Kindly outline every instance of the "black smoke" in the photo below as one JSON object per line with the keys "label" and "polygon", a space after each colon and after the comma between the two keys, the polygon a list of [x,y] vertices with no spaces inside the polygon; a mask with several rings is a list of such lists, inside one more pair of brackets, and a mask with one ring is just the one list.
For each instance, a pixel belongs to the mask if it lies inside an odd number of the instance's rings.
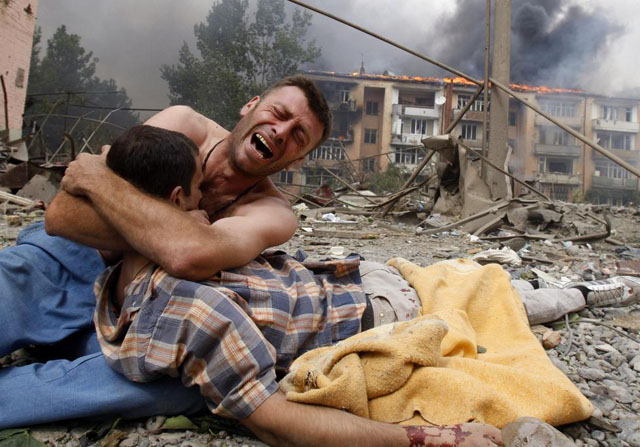
{"label": "black smoke", "polygon": [[[600,10],[590,11],[567,0],[512,0],[511,38],[511,82],[552,85],[558,87],[581,87],[581,82],[589,73],[599,69],[598,60],[608,51],[610,42],[625,30],[609,19]],[[437,44],[437,57],[446,63],[481,79],[484,73],[485,2],[480,0],[458,0],[455,12],[441,21]],[[422,47],[427,51],[434,46],[432,42]]]}

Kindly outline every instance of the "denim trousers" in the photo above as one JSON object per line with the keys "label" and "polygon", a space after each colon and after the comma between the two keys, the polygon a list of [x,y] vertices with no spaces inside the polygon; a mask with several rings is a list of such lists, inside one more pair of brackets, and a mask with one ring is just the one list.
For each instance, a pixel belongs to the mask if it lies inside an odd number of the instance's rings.
{"label": "denim trousers", "polygon": [[20,348],[37,345],[48,361],[0,369],[0,429],[25,426],[60,420],[90,417],[121,416],[128,418],[140,418],[161,414],[165,415],[188,414],[207,408],[196,387],[187,389],[177,378],[168,377],[149,383],[134,383],[110,369],[100,351],[92,320],[95,303],[93,284],[96,277],[105,267],[95,250],[62,238],[49,236],[45,233],[43,223],[37,223],[20,232],[16,245],[0,251],[0,357]]}

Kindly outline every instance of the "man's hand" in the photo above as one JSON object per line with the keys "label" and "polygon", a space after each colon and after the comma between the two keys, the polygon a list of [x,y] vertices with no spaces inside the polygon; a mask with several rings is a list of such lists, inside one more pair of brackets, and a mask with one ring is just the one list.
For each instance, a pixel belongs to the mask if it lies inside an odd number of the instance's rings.
{"label": "man's hand", "polygon": [[111,172],[106,165],[106,151],[101,155],[81,154],[73,161],[68,165],[61,183],[61,188],[68,193],[77,196],[86,196],[88,191],[93,187],[95,187],[97,183],[106,173]]}

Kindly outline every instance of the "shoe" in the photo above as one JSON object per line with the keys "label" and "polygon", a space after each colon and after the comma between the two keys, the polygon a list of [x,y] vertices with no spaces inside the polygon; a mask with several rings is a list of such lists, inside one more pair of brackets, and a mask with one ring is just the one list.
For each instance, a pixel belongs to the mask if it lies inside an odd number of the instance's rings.
{"label": "shoe", "polygon": [[640,278],[628,276],[617,276],[610,279],[568,283],[564,288],[577,288],[582,291],[588,307],[622,307],[634,304],[640,301]]}

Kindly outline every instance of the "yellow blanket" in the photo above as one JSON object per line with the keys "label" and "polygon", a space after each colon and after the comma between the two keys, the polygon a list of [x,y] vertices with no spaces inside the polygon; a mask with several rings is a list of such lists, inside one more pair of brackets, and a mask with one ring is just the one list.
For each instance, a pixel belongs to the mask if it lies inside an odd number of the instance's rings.
{"label": "yellow blanket", "polygon": [[470,421],[487,423],[501,428],[520,417],[527,416],[538,418],[553,425],[560,425],[588,418],[594,409],[590,403],[560,370],[554,367],[539,342],[530,331],[525,311],[517,292],[512,288],[507,273],[497,264],[482,266],[470,261],[460,259],[441,262],[424,269],[399,257],[390,261],[417,291],[422,301],[422,316],[411,321],[378,327],[347,339],[335,346],[316,349],[305,354],[295,361],[281,385],[289,400],[340,408],[361,416],[384,422],[408,424],[454,424]]}

